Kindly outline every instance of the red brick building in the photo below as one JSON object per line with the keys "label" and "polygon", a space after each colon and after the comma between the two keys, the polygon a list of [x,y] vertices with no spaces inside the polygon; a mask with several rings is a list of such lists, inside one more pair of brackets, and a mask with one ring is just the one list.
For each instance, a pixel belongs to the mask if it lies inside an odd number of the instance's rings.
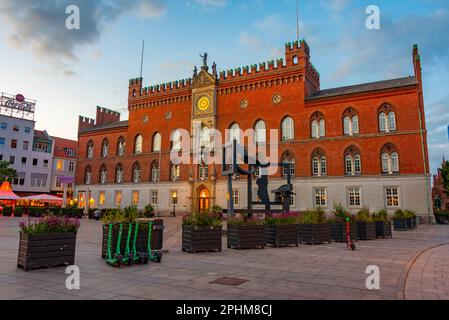
{"label": "red brick building", "polygon": [[[269,141],[269,129],[279,129],[279,161],[294,163],[293,180],[296,195],[292,202],[293,210],[303,210],[317,206],[331,210],[334,203],[341,203],[354,211],[366,206],[372,210],[387,209],[392,212],[398,208],[415,210],[425,219],[431,215],[430,181],[420,59],[417,45],[413,49],[413,63],[415,74],[409,77],[338,88],[321,90],[320,75],[311,62],[309,45],[304,41],[285,44],[285,57],[279,60],[217,73],[215,63],[210,73],[206,64],[189,79],[144,88],[141,78],[129,80],[129,121],[120,121],[120,113],[97,107],[96,120],[79,117],[79,155],[77,163],[77,191],[81,201],[92,198],[99,207],[125,206],[133,202],[142,207],[148,203],[154,204],[161,213],[173,211],[173,202],[178,211],[206,209],[216,204],[226,207],[226,179],[221,176],[221,164],[208,166],[192,165],[172,166],[169,154],[173,146],[172,138],[177,129],[192,130],[194,123],[201,123],[201,127],[218,129],[225,137],[225,131],[256,129],[259,142]],[[236,208],[243,208],[246,202],[246,181],[236,178],[233,195]],[[270,188],[274,189],[285,182],[280,171],[276,176],[270,178]]]}

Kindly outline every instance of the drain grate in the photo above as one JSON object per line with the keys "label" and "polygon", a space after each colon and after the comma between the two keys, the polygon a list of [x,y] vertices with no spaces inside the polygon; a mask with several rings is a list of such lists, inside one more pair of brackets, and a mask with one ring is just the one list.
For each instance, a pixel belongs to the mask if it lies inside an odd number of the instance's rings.
{"label": "drain grate", "polygon": [[223,277],[209,283],[210,284],[216,284],[230,286],[238,286],[249,281],[250,280],[235,278],[227,277]]}

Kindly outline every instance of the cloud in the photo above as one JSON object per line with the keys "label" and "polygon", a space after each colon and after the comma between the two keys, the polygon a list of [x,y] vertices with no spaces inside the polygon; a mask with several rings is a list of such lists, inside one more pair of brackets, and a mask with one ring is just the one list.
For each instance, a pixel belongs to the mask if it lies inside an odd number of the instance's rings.
{"label": "cloud", "polygon": [[255,28],[263,32],[277,32],[284,29],[285,25],[283,21],[279,15],[275,14],[274,14],[255,22],[254,24]]}
{"label": "cloud", "polygon": [[248,34],[248,32],[244,31],[240,33],[239,38],[239,42],[241,45],[249,47],[250,49],[255,51],[259,51],[263,50],[264,46],[265,46],[263,42],[259,37],[252,35]]}
{"label": "cloud", "polygon": [[[0,24],[9,27],[7,39],[7,43],[11,46],[18,49],[29,50],[37,57],[46,59],[59,66],[64,66],[68,63],[78,61],[77,51],[80,47],[94,43],[98,40],[107,25],[114,22],[119,16],[129,11],[136,10],[144,17],[152,18],[160,16],[165,13],[165,0],[98,0],[94,1],[88,0],[48,0],[44,1],[26,0],[1,0],[0,5]],[[66,8],[70,5],[77,5],[80,10],[81,25],[79,30],[68,30],[65,26],[67,17]]]}
{"label": "cloud", "polygon": [[196,4],[205,7],[222,7],[226,6],[227,2],[227,0],[190,0],[189,2],[192,4]]}

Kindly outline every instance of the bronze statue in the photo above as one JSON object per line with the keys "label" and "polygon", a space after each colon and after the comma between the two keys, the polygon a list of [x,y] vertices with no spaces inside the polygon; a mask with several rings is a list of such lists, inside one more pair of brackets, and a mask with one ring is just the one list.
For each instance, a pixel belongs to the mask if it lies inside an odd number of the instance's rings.
{"label": "bronze statue", "polygon": [[217,66],[215,62],[213,62],[212,69],[212,73],[215,77],[216,79],[217,75]]}
{"label": "bronze statue", "polygon": [[207,53],[203,53],[205,54],[203,55],[200,54],[200,57],[203,58],[203,67],[207,67],[207,63],[208,55]]}
{"label": "bronze statue", "polygon": [[197,77],[198,73],[198,70],[196,66],[195,67],[193,71],[193,77]]}

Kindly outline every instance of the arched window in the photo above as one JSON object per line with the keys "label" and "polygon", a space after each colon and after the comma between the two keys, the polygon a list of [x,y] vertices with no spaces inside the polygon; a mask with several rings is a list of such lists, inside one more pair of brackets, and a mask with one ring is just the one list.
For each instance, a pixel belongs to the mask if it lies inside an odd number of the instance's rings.
{"label": "arched window", "polygon": [[109,140],[105,138],[102,143],[102,157],[107,157],[109,154]]}
{"label": "arched window", "polygon": [[262,120],[260,120],[256,122],[255,127],[255,143],[258,144],[265,144],[266,142],[266,125],[264,121]]}
{"label": "arched window", "polygon": [[178,181],[180,177],[180,166],[178,165],[172,164],[171,167],[170,172],[171,176],[171,180],[174,181]]}
{"label": "arched window", "polygon": [[359,118],[355,111],[351,108],[348,108],[345,112],[343,116],[344,135],[348,135],[350,136],[355,135],[359,133]]}
{"label": "arched window", "polygon": [[200,165],[199,166],[199,172],[198,170],[199,179],[205,181],[203,180],[207,180],[209,176],[209,170],[208,165],[207,165],[203,163]]}
{"label": "arched window", "polygon": [[382,132],[388,132],[395,131],[397,130],[396,115],[394,109],[391,105],[387,104],[383,104],[379,109],[379,131]]}
{"label": "arched window", "polygon": [[85,184],[87,185],[91,185],[92,183],[92,170],[90,166],[87,166],[85,170]]}
{"label": "arched window", "polygon": [[362,174],[361,173],[361,159],[360,152],[356,147],[352,146],[348,148],[347,148],[345,152],[345,174],[350,176],[354,176]]}
{"label": "arched window", "polygon": [[383,147],[381,151],[381,155],[382,173],[391,175],[397,173],[399,173],[400,170],[399,155],[395,146],[391,144],[388,144]]}
{"label": "arched window", "polygon": [[125,141],[124,137],[120,137],[118,140],[117,145],[117,155],[120,156],[124,156],[125,154]]}
{"label": "arched window", "polygon": [[140,183],[141,181],[141,167],[139,163],[137,161],[133,166],[132,179],[134,183]]}
{"label": "arched window", "polygon": [[281,124],[282,130],[282,141],[294,140],[294,122],[292,118],[290,117],[286,117],[282,122],[282,126]]}
{"label": "arched window", "polygon": [[293,65],[297,65],[298,63],[298,56],[294,56],[292,59]]}
{"label": "arched window", "polygon": [[325,137],[326,133],[325,124],[325,120],[323,116],[320,112],[315,112],[317,113],[314,113],[311,119],[311,134],[312,138],[318,138]]}
{"label": "arched window", "polygon": [[326,176],[327,174],[327,158],[325,154],[322,150],[318,149],[313,152],[312,157],[312,175],[317,177]]}
{"label": "arched window", "polygon": [[296,174],[295,159],[294,155],[289,151],[287,151],[282,155],[281,162],[281,163],[290,164],[290,167],[282,167],[282,174],[285,178],[287,176],[289,168],[290,168],[290,174],[292,178],[294,178]]}
{"label": "arched window", "polygon": [[158,131],[153,137],[152,152],[161,152],[161,148],[162,138],[161,134]]}
{"label": "arched window", "polygon": [[238,124],[237,123],[233,123],[235,124],[232,124],[229,130],[229,139],[228,141],[230,142],[236,139],[239,144],[241,138],[240,137],[240,128]]}
{"label": "arched window", "polygon": [[160,179],[160,170],[159,163],[156,161],[154,161],[151,166],[151,181],[154,182],[158,182]]}
{"label": "arched window", "polygon": [[172,136],[171,143],[172,141],[172,150],[177,151],[181,150],[181,135],[180,131],[176,129],[176,130],[173,131]]}
{"label": "arched window", "polygon": [[89,141],[87,145],[87,152],[86,152],[88,160],[89,159],[93,159],[94,155],[94,145],[93,141]]}
{"label": "arched window", "polygon": [[135,139],[135,143],[134,152],[136,154],[141,154],[143,151],[143,139],[142,135],[137,135]]}
{"label": "arched window", "polygon": [[119,184],[124,182],[124,170],[122,165],[120,164],[119,163],[116,167],[116,173],[115,175],[116,179],[115,179],[118,184],[119,182]]}
{"label": "arched window", "polygon": [[107,169],[105,165],[102,165],[100,169],[100,184],[106,184],[107,182]]}

